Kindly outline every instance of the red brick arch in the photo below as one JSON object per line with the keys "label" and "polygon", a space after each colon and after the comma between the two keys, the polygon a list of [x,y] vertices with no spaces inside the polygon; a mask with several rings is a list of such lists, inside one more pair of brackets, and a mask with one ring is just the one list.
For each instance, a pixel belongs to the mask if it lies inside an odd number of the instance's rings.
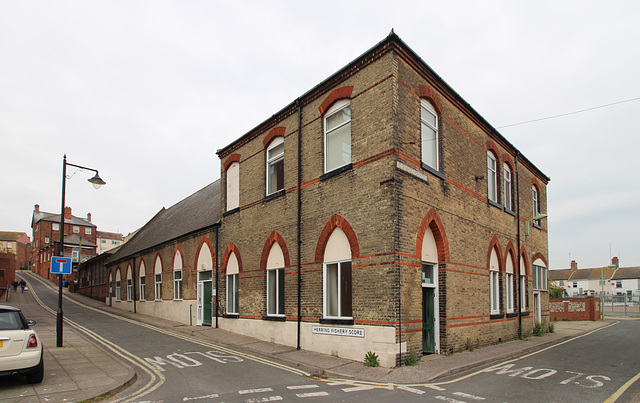
{"label": "red brick arch", "polygon": [[274,243],[278,243],[282,250],[284,256],[285,262],[284,261],[285,267],[290,267],[290,257],[286,243],[282,237],[277,231],[273,231],[269,236],[263,248],[260,265],[261,270],[265,270],[267,266],[267,262],[269,254]]}
{"label": "red brick arch", "polygon": [[509,154],[505,153],[502,156],[502,161],[509,166],[510,170],[513,172],[515,169],[515,165],[513,160]]}
{"label": "red brick arch", "polygon": [[526,248],[523,246],[521,246],[520,257],[523,262],[524,262],[525,276],[530,275],[530,271],[529,262],[527,256]]}
{"label": "red brick arch", "polygon": [[229,167],[232,163],[241,161],[240,160],[240,154],[232,154],[225,160],[224,165],[225,171],[228,170]]}
{"label": "red brick arch", "polygon": [[324,115],[331,105],[338,100],[343,99],[350,99],[352,95],[353,90],[353,86],[347,86],[339,88],[332,91],[325,99],[319,107],[320,114]]}
{"label": "red brick arch", "polygon": [[543,254],[539,252],[537,252],[533,254],[532,259],[532,263],[536,261],[537,259],[541,259],[545,265],[546,268],[549,268],[547,260]]}
{"label": "red brick arch", "polygon": [[284,137],[286,131],[285,127],[275,127],[269,132],[263,141],[263,144],[265,148],[266,148],[273,139],[277,137]]}
{"label": "red brick arch", "polygon": [[176,256],[176,255],[179,251],[180,254],[182,271],[183,270],[188,269],[185,266],[185,258],[184,253],[180,246],[181,245],[176,245],[176,246],[173,253],[172,264],[172,269],[174,268],[174,264]]}
{"label": "red brick arch", "polygon": [[239,273],[243,273],[243,267],[241,258],[238,247],[234,243],[230,243],[227,248],[223,256],[221,270],[222,275],[226,275],[227,266],[229,258],[232,252],[235,254],[238,261],[238,265]]}
{"label": "red brick arch", "polygon": [[315,256],[315,263],[322,263],[324,260],[324,253],[329,238],[333,231],[336,227],[340,228],[345,234],[350,244],[352,259],[358,258],[360,256],[359,251],[359,244],[355,233],[353,229],[346,219],[339,215],[336,214],[332,216],[323,229],[321,233],[317,244]]}
{"label": "red brick arch", "polygon": [[206,244],[208,247],[211,254],[213,269],[215,270],[215,250],[211,241],[205,236],[204,235],[200,241],[200,242],[195,254],[193,268],[194,266],[194,271],[198,271],[199,270],[198,265],[198,260],[202,247]]}
{"label": "red brick arch", "polygon": [[517,256],[516,251],[512,241],[509,241],[505,249],[505,252],[503,258],[503,266],[506,273],[506,265],[508,257],[509,256],[511,256],[514,265],[513,270],[514,270],[514,274],[517,274],[518,267],[517,264],[518,266],[517,260],[516,262]]}
{"label": "red brick arch", "polygon": [[494,155],[496,159],[497,160],[498,160],[500,155],[499,150],[496,144],[491,140],[487,140],[486,143],[486,147],[487,151],[491,151]]}
{"label": "red brick arch", "polygon": [[427,100],[432,104],[436,111],[439,117],[443,112],[443,106],[435,90],[429,86],[420,83],[418,90],[420,98],[423,98]]}
{"label": "red brick arch", "polygon": [[450,260],[448,240],[443,224],[435,208],[431,208],[423,218],[418,231],[416,242],[416,256],[421,259],[422,255],[422,245],[427,228],[431,228],[435,239],[438,253],[438,259],[440,264],[446,264]]}

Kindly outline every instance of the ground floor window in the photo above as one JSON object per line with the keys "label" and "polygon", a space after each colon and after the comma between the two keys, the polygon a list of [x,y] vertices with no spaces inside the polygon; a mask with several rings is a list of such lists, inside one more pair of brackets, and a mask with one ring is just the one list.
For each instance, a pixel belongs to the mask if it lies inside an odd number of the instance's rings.
{"label": "ground floor window", "polygon": [[133,288],[132,279],[127,279],[127,301],[132,301],[133,299]]}
{"label": "ground floor window", "polygon": [[155,274],[155,300],[162,300],[162,274]]}
{"label": "ground floor window", "polygon": [[507,312],[511,313],[514,312],[514,275],[511,273],[507,273],[506,276],[506,292]]}
{"label": "ground floor window", "polygon": [[116,301],[121,301],[121,281],[116,281]]}
{"label": "ground floor window", "polygon": [[140,290],[140,301],[144,301],[145,299],[146,284],[145,283],[145,277],[140,277],[139,282],[140,280],[140,286],[139,284]]}
{"label": "ground floor window", "polygon": [[182,286],[182,270],[175,270],[174,273],[174,300],[181,300],[183,299]]}
{"label": "ground floor window", "polygon": [[351,261],[342,261],[344,262],[325,263],[324,268],[324,316],[332,318],[352,318],[352,276]]}
{"label": "ground floor window", "polygon": [[230,275],[227,275],[227,314],[239,314],[238,304],[239,306],[238,283],[238,274],[234,274]]}
{"label": "ground floor window", "polygon": [[284,282],[284,267],[279,269],[273,269],[267,270],[267,315],[284,315],[284,289],[285,291]]}
{"label": "ground floor window", "polygon": [[494,314],[499,313],[499,273],[496,271],[491,271],[490,276],[490,287],[491,309],[491,313]]}

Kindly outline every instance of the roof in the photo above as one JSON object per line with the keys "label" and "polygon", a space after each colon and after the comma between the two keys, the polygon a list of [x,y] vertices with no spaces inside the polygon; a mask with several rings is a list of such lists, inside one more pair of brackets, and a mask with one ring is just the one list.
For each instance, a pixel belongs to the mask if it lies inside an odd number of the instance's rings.
{"label": "roof", "polygon": [[337,85],[353,75],[357,71],[376,60],[384,54],[393,51],[406,60],[424,77],[429,80],[430,84],[479,126],[485,130],[494,140],[498,142],[511,152],[541,180],[546,184],[551,179],[546,175],[531,162],[512,144],[491,125],[476,111],[401,39],[393,31],[383,40],[350,63],[302,95],[240,138],[221,149],[216,151],[219,157],[223,158],[245,142],[265,131],[284,116],[296,113],[298,102],[303,106],[316,99],[332,87]]}
{"label": "roof", "polygon": [[4,231],[0,231],[0,241],[16,241],[24,235],[27,235],[23,232],[16,232]]}
{"label": "roof", "polygon": [[65,235],[64,238],[64,244],[67,245],[76,245],[80,246],[81,245],[88,248],[97,246],[95,243],[91,242],[85,238],[79,236],[75,234],[71,234],[73,235]]}
{"label": "roof", "polygon": [[206,228],[211,227],[219,222],[221,209],[220,198],[220,180],[217,180],[171,207],[167,209],[163,208],[107,261],[107,264],[112,264],[136,254]]}
{"label": "roof", "polygon": [[[32,227],[40,221],[49,221],[57,223],[61,222],[60,221],[60,214],[56,214],[44,212],[40,211],[41,212],[33,212]],[[65,219],[65,224],[86,226],[91,227],[98,227],[86,219],[80,218],[72,215],[71,219]]]}
{"label": "roof", "polygon": [[124,238],[123,234],[119,233],[115,233],[102,231],[97,231],[97,238],[106,239],[118,240],[122,241]]}
{"label": "roof", "polygon": [[549,278],[552,280],[556,281],[561,280],[565,280],[569,279],[570,276],[572,271],[571,269],[551,269],[553,270],[549,270]]}
{"label": "roof", "polygon": [[599,280],[603,277],[606,279],[610,279],[616,270],[605,267],[599,268],[588,268],[571,270],[573,269],[557,269],[549,270],[549,278],[554,281],[565,280],[571,281],[586,280]]}
{"label": "roof", "polygon": [[623,268],[618,268],[615,273],[612,279],[616,280],[621,279],[640,279],[640,267],[627,267]]}

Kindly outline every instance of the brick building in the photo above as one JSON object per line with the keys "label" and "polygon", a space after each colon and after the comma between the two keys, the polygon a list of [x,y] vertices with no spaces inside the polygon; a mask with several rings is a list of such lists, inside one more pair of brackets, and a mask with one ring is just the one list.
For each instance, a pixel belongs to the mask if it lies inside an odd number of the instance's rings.
{"label": "brick building", "polygon": [[[208,324],[271,341],[362,361],[367,350],[376,352],[385,366],[399,365],[408,353],[439,353],[460,351],[469,340],[484,345],[517,337],[519,332],[530,332],[536,322],[548,323],[547,260],[548,250],[546,220],[532,220],[546,211],[546,187],[550,179],[475,111],[394,33],[256,127],[217,153],[221,163],[221,179],[169,209],[163,210],[107,262],[118,303],[130,296],[123,310],[136,303],[135,289],[125,294],[122,283],[144,278],[144,312],[191,323]],[[183,226],[179,231],[167,224],[180,215],[198,209],[207,215],[207,221]],[[188,313],[193,300],[197,311]],[[165,304],[166,299],[182,303]],[[155,240],[164,231],[171,233]]]}
{"label": "brick building", "polygon": [[[51,277],[50,272],[51,260],[52,256],[59,256],[60,230],[60,214],[41,212],[38,203],[34,207],[31,225],[33,232],[33,265],[32,270],[41,276],[47,278]],[[91,213],[85,218],[73,216],[71,207],[65,207],[64,218],[64,245],[63,256],[71,257],[75,250],[78,254],[80,261],[85,261],[96,255],[96,238],[97,226],[91,222]],[[75,272],[68,276],[69,281],[75,279]]]}

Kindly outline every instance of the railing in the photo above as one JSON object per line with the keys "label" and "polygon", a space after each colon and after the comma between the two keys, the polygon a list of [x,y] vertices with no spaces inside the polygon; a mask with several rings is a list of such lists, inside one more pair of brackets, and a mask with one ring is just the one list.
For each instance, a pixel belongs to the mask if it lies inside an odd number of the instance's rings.
{"label": "railing", "polygon": [[639,295],[630,295],[608,295],[604,297],[603,306],[605,316],[640,316],[640,305],[639,301],[640,297]]}

